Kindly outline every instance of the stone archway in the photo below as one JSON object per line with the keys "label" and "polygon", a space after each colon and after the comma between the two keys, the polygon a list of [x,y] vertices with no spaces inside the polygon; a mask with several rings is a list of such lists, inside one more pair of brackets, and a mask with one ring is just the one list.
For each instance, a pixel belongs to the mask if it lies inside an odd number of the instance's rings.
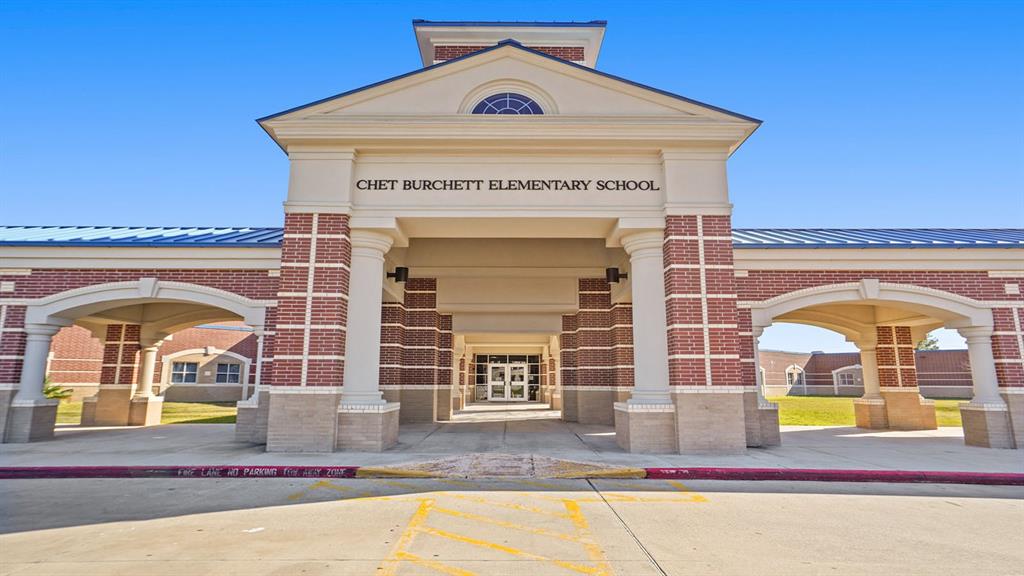
{"label": "stone archway", "polygon": [[[256,330],[257,337],[262,339],[267,303],[254,300],[223,290],[190,283],[143,278],[133,281],[117,282],[80,287],[26,302],[25,323],[26,343],[18,389],[7,411],[7,419],[3,437],[3,442],[23,442],[52,437],[58,402],[45,398],[42,390],[52,337],[63,327],[69,326],[77,320],[120,310],[145,310],[149,307],[158,307],[160,311],[146,324],[140,323],[138,334],[133,335],[140,362],[138,368],[138,391],[133,383],[117,384],[118,410],[125,410],[124,423],[149,424],[159,422],[160,398],[154,397],[151,388],[157,349],[162,339],[175,330],[217,319],[241,320]],[[96,416],[83,408],[83,422]],[[257,387],[261,361],[256,360]],[[116,370],[121,371],[119,358]],[[140,318],[149,316],[142,312]]]}
{"label": "stone archway", "polygon": [[[900,364],[900,349],[913,345],[914,340],[933,328],[944,327],[958,330],[968,343],[973,385],[972,401],[961,406],[966,444],[1005,448],[1015,447],[1008,407],[999,391],[991,340],[994,322],[991,308],[985,303],[952,293],[926,287],[864,279],[856,282],[817,286],[779,295],[764,301],[750,303],[755,350],[760,333],[775,320],[814,325],[838,332],[860,348],[864,376],[865,396],[855,401],[858,426],[869,428],[897,428],[934,427],[934,408],[917,393],[916,372],[911,386],[903,382],[905,367]],[[906,319],[881,322],[851,318],[834,312],[844,305],[889,306],[912,312]]]}

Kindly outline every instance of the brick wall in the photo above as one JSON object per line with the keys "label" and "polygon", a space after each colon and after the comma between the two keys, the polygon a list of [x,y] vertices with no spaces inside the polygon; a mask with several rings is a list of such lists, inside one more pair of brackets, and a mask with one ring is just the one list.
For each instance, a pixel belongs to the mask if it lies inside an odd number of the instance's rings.
{"label": "brick wall", "polygon": [[276,296],[278,301],[276,335],[271,344],[273,359],[273,385],[278,386],[316,386],[339,387],[343,382],[348,293],[351,258],[351,246],[349,234],[349,216],[341,214],[286,214],[281,267],[280,287]]}
{"label": "brick wall", "polygon": [[[833,386],[833,370],[861,364],[859,352],[835,353],[798,353],[768,350],[760,350],[761,365],[764,369],[764,381],[766,386],[777,390],[787,386],[786,371],[790,366],[796,365],[804,371],[804,376],[810,392],[815,394],[828,393]],[[966,350],[938,350],[934,351],[915,351],[915,364],[918,386],[925,388],[952,388],[969,389],[972,385],[969,356]],[[923,395],[938,394],[943,392],[932,390],[925,390]],[[856,387],[858,395],[861,391],[862,382],[858,382]],[[951,391],[947,396],[957,395],[960,391]]]}
{"label": "brick wall", "polygon": [[[49,379],[55,384],[74,385],[78,384],[99,385],[104,354],[104,342],[93,337],[90,331],[79,326],[70,326],[61,329],[54,337],[51,347],[51,358],[48,371]],[[197,327],[179,331],[160,345],[153,383],[159,383],[162,372],[162,357],[185,350],[204,348],[208,346],[221,350],[232,352],[253,361],[256,354],[256,338],[250,331]],[[225,327],[243,327],[241,322],[218,324]],[[255,370],[250,370],[250,384],[255,381]]]}
{"label": "brick wall", "polygon": [[[435,47],[434,58],[435,61],[444,61],[460,57],[490,47],[487,45],[442,45]],[[580,62],[584,60],[584,48],[581,46],[529,46],[531,49],[562,59],[576,62]]]}
{"label": "brick wall", "polygon": [[[755,385],[752,339],[749,335],[749,312],[746,316],[746,336],[741,339],[733,263],[730,219],[726,216],[667,216],[666,221],[664,256],[669,358],[669,378],[671,386],[694,386],[717,385],[734,386]],[[741,348],[746,352],[741,359]]]}
{"label": "brick wall", "polygon": [[453,351],[452,316],[438,314],[436,306],[436,280],[431,278],[410,278],[405,285],[404,303],[384,302],[382,309],[380,383],[384,385],[419,386],[429,390],[438,385],[448,385],[452,379]]}
{"label": "brick wall", "polygon": [[633,362],[632,307],[629,303],[612,304],[610,286],[604,279],[579,279],[579,310],[576,314],[563,316],[563,328],[561,336],[562,386],[633,386]]}

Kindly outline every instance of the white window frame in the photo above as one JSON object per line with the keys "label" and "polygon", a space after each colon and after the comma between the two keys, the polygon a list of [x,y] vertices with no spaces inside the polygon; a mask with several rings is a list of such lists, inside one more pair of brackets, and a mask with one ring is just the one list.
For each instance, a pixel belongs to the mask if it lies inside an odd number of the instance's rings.
{"label": "white window frame", "polygon": [[[215,383],[222,384],[241,384],[241,364],[234,362],[218,362],[216,366],[215,375]],[[222,374],[222,367],[226,368],[225,369]],[[222,375],[226,379],[221,380]],[[232,381],[232,376],[235,379]]]}
{"label": "white window frame", "polygon": [[[791,389],[799,383],[803,395],[807,396],[807,382],[805,370],[798,365],[794,364],[786,368],[785,373],[787,386]],[[796,375],[791,381],[790,374],[794,374]]]}
{"label": "white window frame", "polygon": [[[840,387],[856,386],[856,370],[862,370],[862,366],[858,364],[838,368],[832,371],[834,395],[838,396]],[[841,376],[845,375],[849,374],[853,380],[852,384],[841,384]]]}
{"label": "white window frame", "polygon": [[[181,350],[161,357],[162,367],[160,382],[161,386],[161,394],[170,385],[174,385],[171,381],[171,365],[175,358],[192,355],[215,355],[231,357],[239,361],[243,365],[240,376],[242,388],[242,398],[248,397],[250,386],[249,382],[253,360],[237,353],[212,347],[204,347]],[[199,386],[233,386],[237,384],[193,384]]]}
{"label": "white window frame", "polygon": [[[171,362],[170,381],[173,384],[195,384],[198,380],[198,362],[193,362],[184,361],[180,362]],[[174,380],[179,374],[182,380]],[[188,376],[192,376],[192,381],[188,380]],[[181,370],[177,369],[181,366]]]}

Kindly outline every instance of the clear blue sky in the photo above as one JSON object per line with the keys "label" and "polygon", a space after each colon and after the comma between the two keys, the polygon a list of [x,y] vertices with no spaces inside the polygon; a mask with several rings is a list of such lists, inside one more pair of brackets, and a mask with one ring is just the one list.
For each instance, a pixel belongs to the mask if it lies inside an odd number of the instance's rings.
{"label": "clear blue sky", "polygon": [[736,227],[1024,227],[1024,34],[1024,2],[660,2],[258,2],[182,2],[59,3],[3,1],[0,5],[0,224],[280,225],[287,180],[287,159],[252,120],[259,117],[418,68],[419,62],[410,22],[414,18],[465,20],[609,20],[599,69],[763,119],[766,123],[731,160],[730,177]]}

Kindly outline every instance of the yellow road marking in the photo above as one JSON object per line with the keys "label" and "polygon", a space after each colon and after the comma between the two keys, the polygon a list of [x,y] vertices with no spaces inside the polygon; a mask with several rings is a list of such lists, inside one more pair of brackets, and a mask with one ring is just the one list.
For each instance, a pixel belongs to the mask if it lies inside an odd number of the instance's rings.
{"label": "yellow road marking", "polygon": [[393,576],[396,572],[399,566],[400,555],[411,545],[419,529],[425,521],[435,501],[433,499],[422,498],[416,511],[412,516],[405,529],[396,543],[391,555],[386,559],[381,567],[380,575],[384,576]]}
{"label": "yellow road marking", "polygon": [[341,485],[335,484],[327,480],[323,480],[313,483],[308,487],[287,497],[290,500],[296,500],[304,497],[314,490],[321,489],[327,489],[342,493],[354,493],[360,497],[374,497],[375,494],[365,491],[358,491],[353,488]]}
{"label": "yellow road marking", "polygon": [[573,523],[581,537],[579,541],[583,545],[591,560],[597,564],[598,571],[594,572],[594,574],[606,575],[611,573],[611,568],[607,561],[601,548],[592,540],[589,525],[585,517],[581,511],[577,501],[570,499],[564,499],[563,503]]}
{"label": "yellow road marking", "polygon": [[568,518],[567,514],[559,512],[546,510],[541,508],[531,506],[512,503],[508,503],[491,500],[480,497],[454,493],[442,493],[443,496],[464,500],[471,501],[483,504],[513,509],[528,512],[562,518]]}
{"label": "yellow road marking", "polygon": [[397,559],[404,560],[420,565],[451,576],[477,576],[477,574],[457,567],[452,566],[433,560],[421,557],[411,553],[402,551],[395,554]]}
{"label": "yellow road marking", "polygon": [[410,478],[433,478],[438,477],[436,473],[422,471],[420,470],[406,469],[391,467],[361,467],[356,472],[355,476],[358,478],[387,478],[391,477]]}
{"label": "yellow road marking", "polygon": [[440,507],[434,507],[433,512],[467,519],[532,533],[574,542],[580,542],[579,538],[573,535],[549,530],[542,528],[536,528],[516,523],[496,519],[481,515]]}
{"label": "yellow road marking", "polygon": [[520,479],[513,481],[519,484],[549,489],[555,489],[564,490],[565,487],[547,483],[534,481],[524,480]]}
{"label": "yellow road marking", "polygon": [[534,560],[546,561],[581,574],[603,575],[607,573],[600,567],[590,567],[534,554],[520,549],[496,543],[425,526],[420,526],[417,531],[439,537],[506,553],[512,555]]}

